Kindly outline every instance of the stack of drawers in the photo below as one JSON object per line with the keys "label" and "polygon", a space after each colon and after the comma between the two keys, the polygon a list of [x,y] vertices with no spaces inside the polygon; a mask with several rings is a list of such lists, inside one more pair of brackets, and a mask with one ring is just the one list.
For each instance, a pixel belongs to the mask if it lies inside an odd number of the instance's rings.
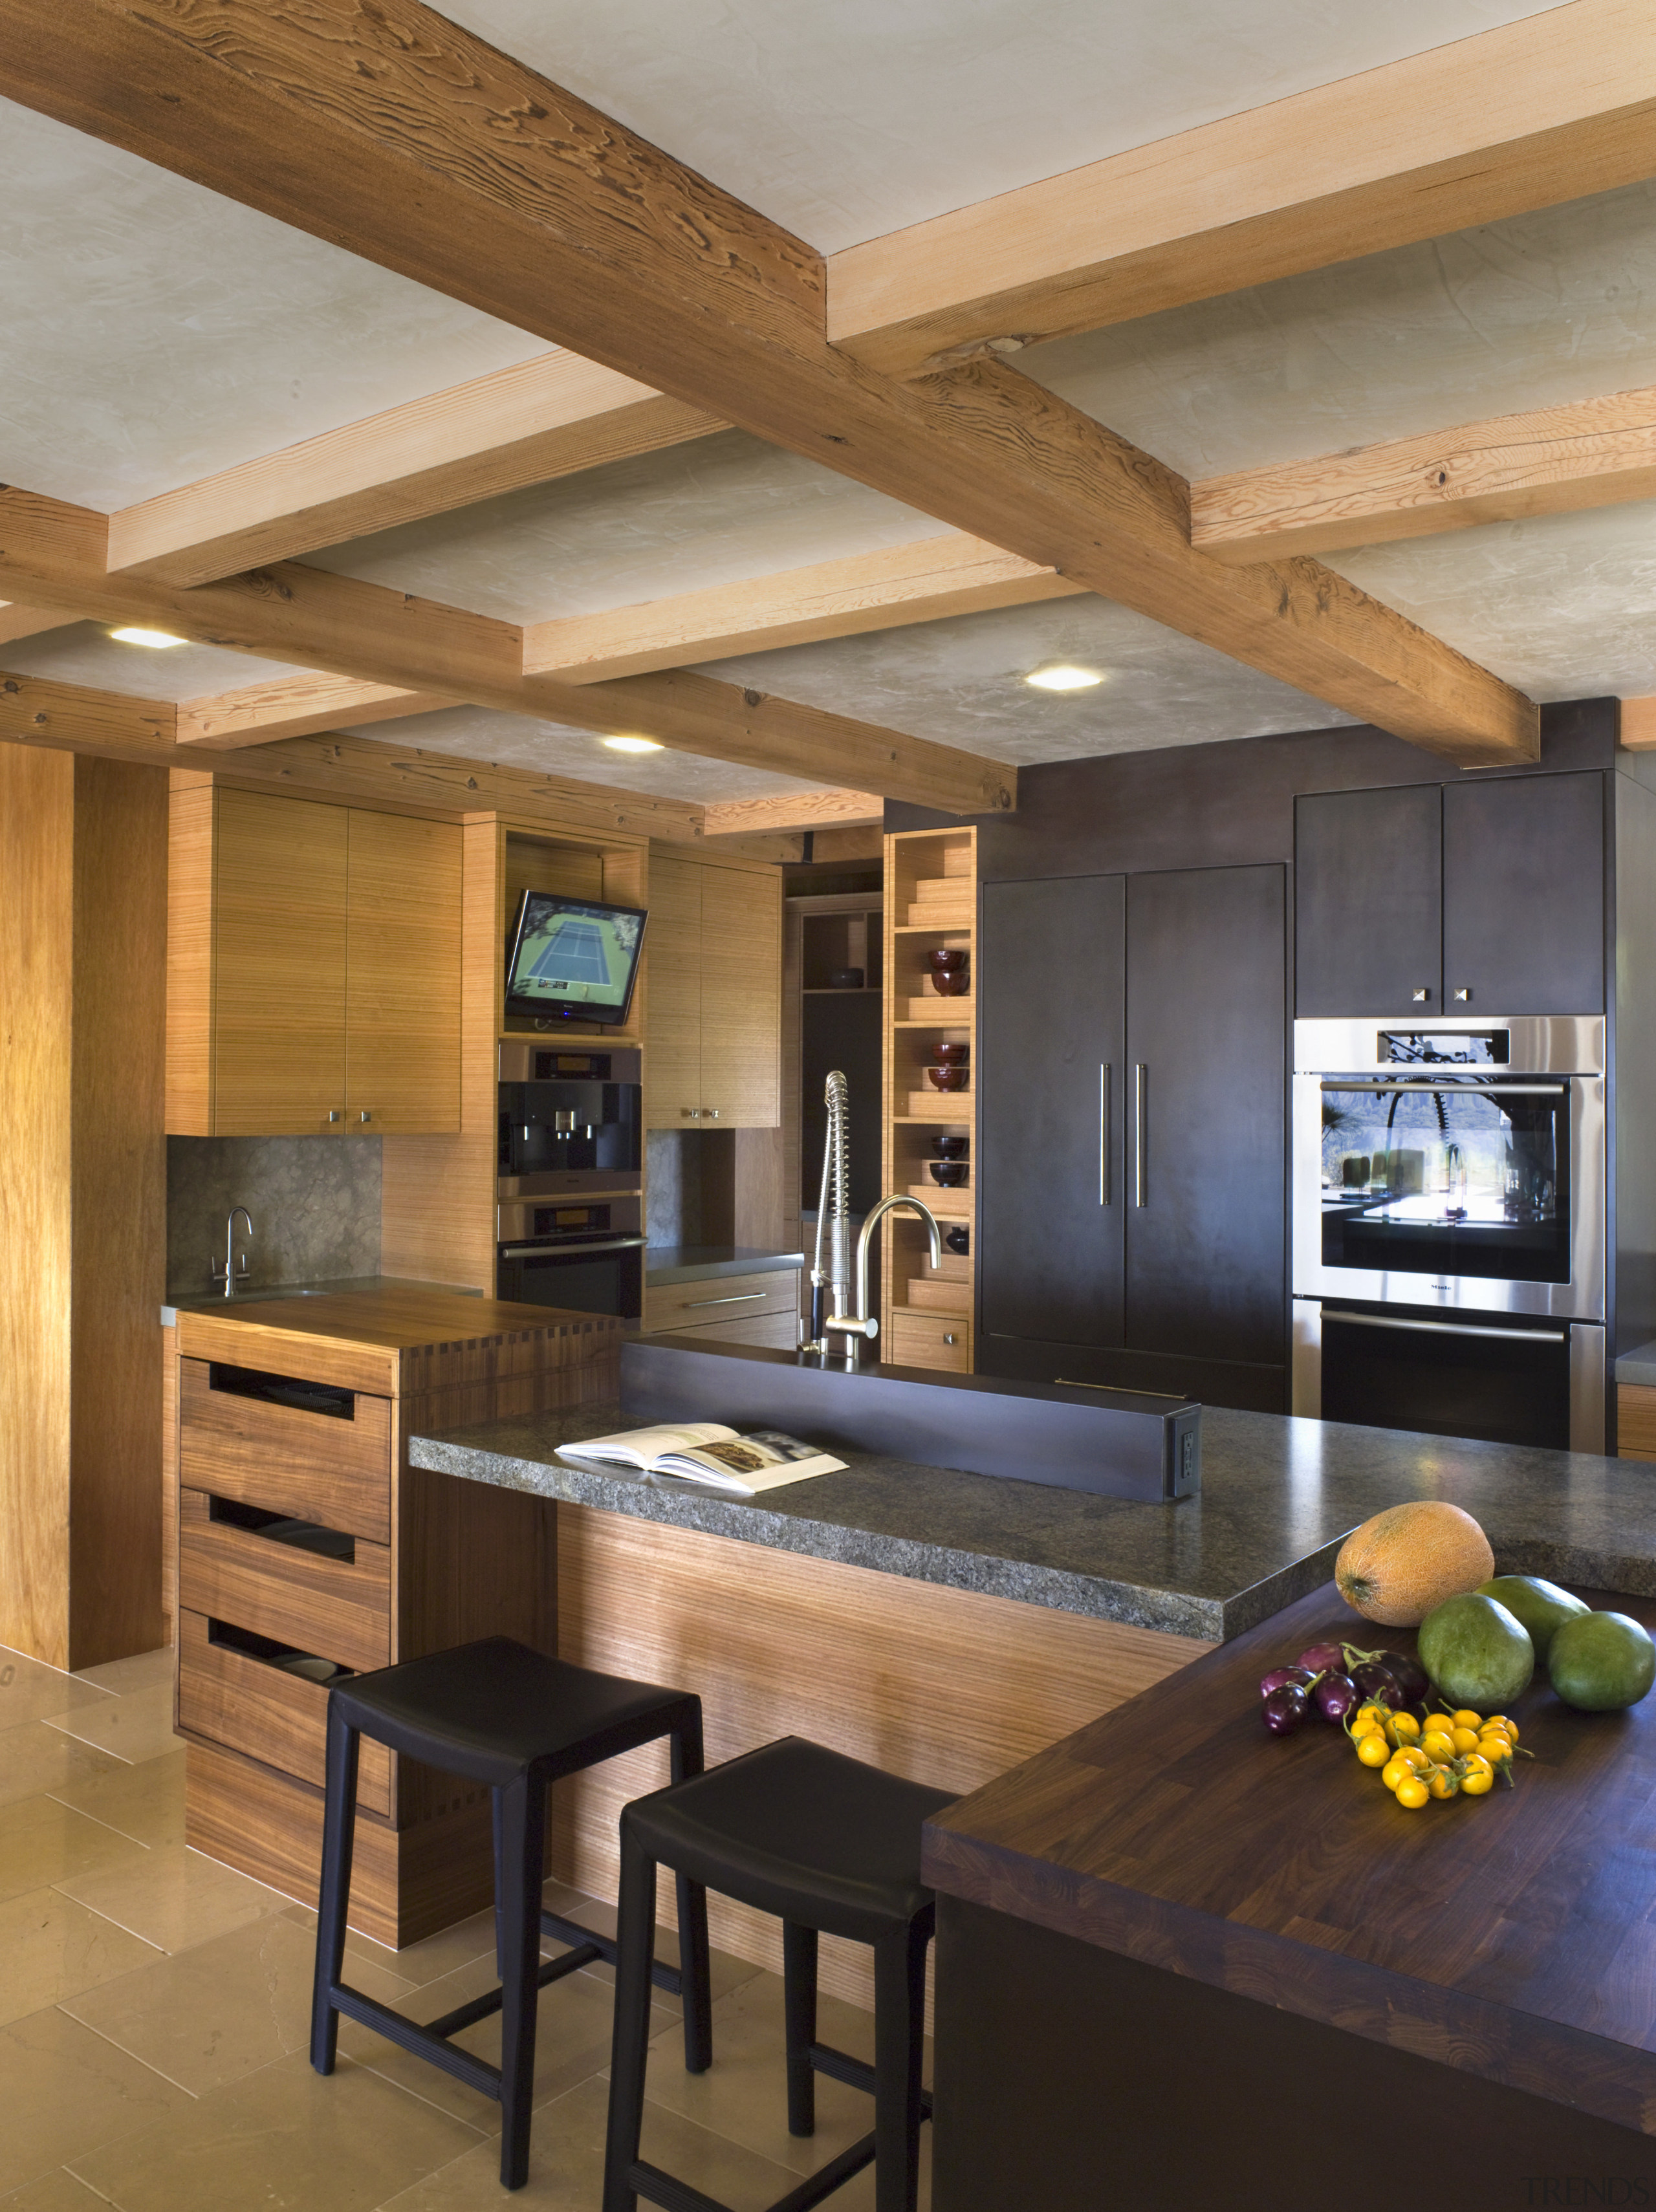
{"label": "stack of drawers", "polygon": [[799,1343],[800,1270],[796,1267],[646,1288],[643,1334],[692,1332],[711,1342],[724,1341],[791,1350]]}
{"label": "stack of drawers", "polygon": [[[620,1322],[435,1292],[375,1293],[179,1316],[176,1352],[177,1725],[189,1741],[186,1833],[192,1844],[289,1893],[314,1901],[320,1857],[327,1680],[338,1670],[366,1671],[488,1634],[509,1634],[551,1653],[557,1650],[555,1510],[549,1502],[410,1468],[409,1436],[615,1396]],[[352,1923],[384,1943],[414,1942],[487,1903],[491,1881],[488,1796],[363,1744]]]}

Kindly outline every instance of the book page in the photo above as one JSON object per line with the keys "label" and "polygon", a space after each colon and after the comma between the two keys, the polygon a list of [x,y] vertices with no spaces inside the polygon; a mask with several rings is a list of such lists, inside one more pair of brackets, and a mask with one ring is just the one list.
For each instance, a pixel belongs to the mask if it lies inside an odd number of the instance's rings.
{"label": "book page", "polygon": [[705,1423],[653,1426],[606,1436],[558,1448],[557,1457],[570,1460],[591,1459],[644,1469],[658,1462],[665,1453],[692,1452],[701,1447],[734,1439],[738,1432],[723,1424]]}

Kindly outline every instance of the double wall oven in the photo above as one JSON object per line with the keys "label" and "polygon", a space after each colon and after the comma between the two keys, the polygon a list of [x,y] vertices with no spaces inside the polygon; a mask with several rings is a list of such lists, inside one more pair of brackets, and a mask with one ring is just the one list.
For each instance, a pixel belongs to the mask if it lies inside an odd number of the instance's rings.
{"label": "double wall oven", "polygon": [[1606,1184],[1604,1022],[1602,1018],[1514,1018],[1455,1025],[1415,1021],[1315,1020],[1296,1022],[1293,1120],[1294,1411],[1362,1425],[1602,1452],[1605,1443]]}
{"label": "double wall oven", "polygon": [[506,1040],[500,1047],[496,1295],[503,1299],[636,1318],[641,1316],[646,1241],[641,1200],[642,1100],[636,1048],[584,1052]]}

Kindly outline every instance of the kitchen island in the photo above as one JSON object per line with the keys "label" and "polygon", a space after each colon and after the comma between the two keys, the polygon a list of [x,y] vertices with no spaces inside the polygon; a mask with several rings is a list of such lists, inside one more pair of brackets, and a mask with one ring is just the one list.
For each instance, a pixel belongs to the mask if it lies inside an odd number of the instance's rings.
{"label": "kitchen island", "polygon": [[[1487,1525],[1504,1565],[1656,1595],[1656,1492],[1641,1468],[1600,1459],[1205,1408],[1201,1495],[1170,1504],[1145,1504],[846,1450],[846,1469],[743,1502],[559,1462],[557,1446],[636,1424],[618,1404],[598,1404],[410,1440],[411,1465],[557,1501],[559,1650],[580,1662],[696,1688],[705,1703],[709,1758],[724,1759],[792,1730],[936,1786],[970,1793],[1318,1591],[1347,1532],[1379,1509],[1408,1498],[1451,1497]],[[616,1818],[621,1803],[666,1779],[660,1755],[648,1750],[617,1761],[554,1792],[554,1869],[594,1894],[614,1896]],[[775,1962],[771,1925],[728,1907],[715,1922],[716,1941],[760,1964]],[[863,1954],[825,1950],[825,1977],[846,1993],[867,1997]]]}

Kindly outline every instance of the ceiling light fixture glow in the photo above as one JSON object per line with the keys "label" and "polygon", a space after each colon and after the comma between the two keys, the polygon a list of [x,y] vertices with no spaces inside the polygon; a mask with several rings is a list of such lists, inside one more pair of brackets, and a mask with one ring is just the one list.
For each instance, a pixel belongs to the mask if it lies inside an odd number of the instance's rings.
{"label": "ceiling light fixture glow", "polygon": [[652,753],[663,749],[658,742],[641,736],[618,735],[603,738],[600,742],[609,749],[625,753],[640,754]]}
{"label": "ceiling light fixture glow", "polygon": [[1105,680],[1099,672],[1070,664],[1056,664],[1032,671],[1023,679],[1031,686],[1055,692],[1077,691],[1095,687]]}
{"label": "ceiling light fixture glow", "polygon": [[113,641],[156,649],[164,649],[185,645],[187,640],[166,632],[137,626],[123,626],[111,630],[108,634]]}

